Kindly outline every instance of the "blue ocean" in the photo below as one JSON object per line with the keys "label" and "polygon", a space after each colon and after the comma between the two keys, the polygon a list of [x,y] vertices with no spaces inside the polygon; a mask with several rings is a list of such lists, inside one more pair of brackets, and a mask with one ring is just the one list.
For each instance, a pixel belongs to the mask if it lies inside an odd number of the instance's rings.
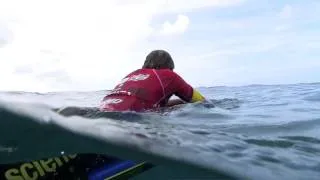
{"label": "blue ocean", "polygon": [[[76,134],[83,134],[94,139],[101,139],[105,142],[95,146],[90,144],[90,140],[84,140],[78,139],[78,144],[85,143],[80,151],[98,151],[102,153],[106,151],[110,154],[125,156],[125,158],[134,158],[134,152],[139,151],[137,158],[152,162],[158,166],[136,177],[135,179],[261,179],[295,180],[302,179],[315,180],[320,178],[320,83],[310,83],[306,84],[276,85],[253,85],[237,87],[201,87],[197,89],[210,100],[211,104],[188,104],[158,113],[115,113],[79,112],[72,115],[63,116],[53,109],[64,109],[69,107],[90,109],[98,106],[100,101],[108,90],[89,92],[59,92],[43,93],[21,92],[0,92],[0,99],[1,134],[0,143],[0,160],[5,163],[20,160],[26,160],[34,157],[45,156],[49,145],[51,153],[68,153],[68,145],[61,145],[65,138],[51,135],[48,129],[48,124],[57,124]],[[29,121],[36,121],[41,124],[47,124],[37,126],[31,130],[22,132],[22,129],[28,126]],[[132,149],[123,152],[117,151],[111,147],[119,144]],[[175,164],[170,167],[170,160]]]}

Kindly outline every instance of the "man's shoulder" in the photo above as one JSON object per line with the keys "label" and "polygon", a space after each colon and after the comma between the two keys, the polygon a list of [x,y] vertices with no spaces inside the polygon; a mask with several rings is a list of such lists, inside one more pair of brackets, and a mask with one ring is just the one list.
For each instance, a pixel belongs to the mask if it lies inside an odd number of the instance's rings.
{"label": "man's shoulder", "polygon": [[150,77],[152,73],[152,70],[144,69],[137,69],[126,76],[125,79],[129,79],[142,80],[146,79]]}
{"label": "man's shoulder", "polygon": [[152,69],[139,68],[141,69],[137,69],[131,72],[130,74],[144,73],[148,73],[152,72]]}
{"label": "man's shoulder", "polygon": [[169,69],[160,69],[155,71],[157,71],[157,72],[167,76],[178,76],[176,75],[178,74],[173,71]]}
{"label": "man's shoulder", "polygon": [[133,71],[127,75],[127,77],[130,76],[138,74],[144,72],[144,70],[142,69],[137,69]]}
{"label": "man's shoulder", "polygon": [[162,81],[164,81],[171,84],[171,85],[175,84],[179,84],[182,78],[175,72],[169,69],[160,69],[162,70],[158,70],[158,73]]}

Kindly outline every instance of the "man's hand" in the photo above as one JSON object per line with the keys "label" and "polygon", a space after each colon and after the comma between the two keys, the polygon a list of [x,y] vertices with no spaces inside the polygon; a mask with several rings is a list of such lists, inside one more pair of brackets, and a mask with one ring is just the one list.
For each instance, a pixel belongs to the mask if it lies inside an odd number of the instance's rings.
{"label": "man's hand", "polygon": [[181,104],[183,104],[187,103],[180,99],[172,99],[171,101],[170,99],[166,105],[166,107],[170,107]]}

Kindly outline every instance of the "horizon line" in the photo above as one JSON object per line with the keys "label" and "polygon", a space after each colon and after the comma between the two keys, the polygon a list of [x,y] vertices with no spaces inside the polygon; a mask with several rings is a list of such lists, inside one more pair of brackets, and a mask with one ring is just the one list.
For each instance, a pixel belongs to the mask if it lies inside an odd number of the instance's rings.
{"label": "horizon line", "polygon": [[[304,82],[300,83],[287,83],[269,84],[256,84],[238,85],[226,85],[208,86],[202,86],[194,87],[198,89],[203,88],[212,88],[227,87],[231,87],[229,88],[236,87],[243,87],[262,86],[279,86],[298,85],[307,85],[316,84],[320,84],[320,82]],[[82,90],[77,91],[73,90],[61,91],[49,91],[45,92],[33,91],[24,91],[14,90],[10,91],[6,90],[0,90],[0,93],[30,93],[41,94],[60,93],[70,93],[75,92],[80,93],[93,92],[110,91],[113,89],[101,89],[99,90],[94,90],[80,91]]]}

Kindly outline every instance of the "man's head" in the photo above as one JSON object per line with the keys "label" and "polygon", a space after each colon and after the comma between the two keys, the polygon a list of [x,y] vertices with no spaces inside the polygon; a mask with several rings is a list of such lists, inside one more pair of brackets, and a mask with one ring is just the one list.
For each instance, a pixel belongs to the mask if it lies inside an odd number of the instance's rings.
{"label": "man's head", "polygon": [[174,63],[170,54],[167,52],[163,50],[155,50],[151,52],[146,56],[146,58],[144,64],[142,68],[153,69],[169,69],[173,70],[174,68]]}

